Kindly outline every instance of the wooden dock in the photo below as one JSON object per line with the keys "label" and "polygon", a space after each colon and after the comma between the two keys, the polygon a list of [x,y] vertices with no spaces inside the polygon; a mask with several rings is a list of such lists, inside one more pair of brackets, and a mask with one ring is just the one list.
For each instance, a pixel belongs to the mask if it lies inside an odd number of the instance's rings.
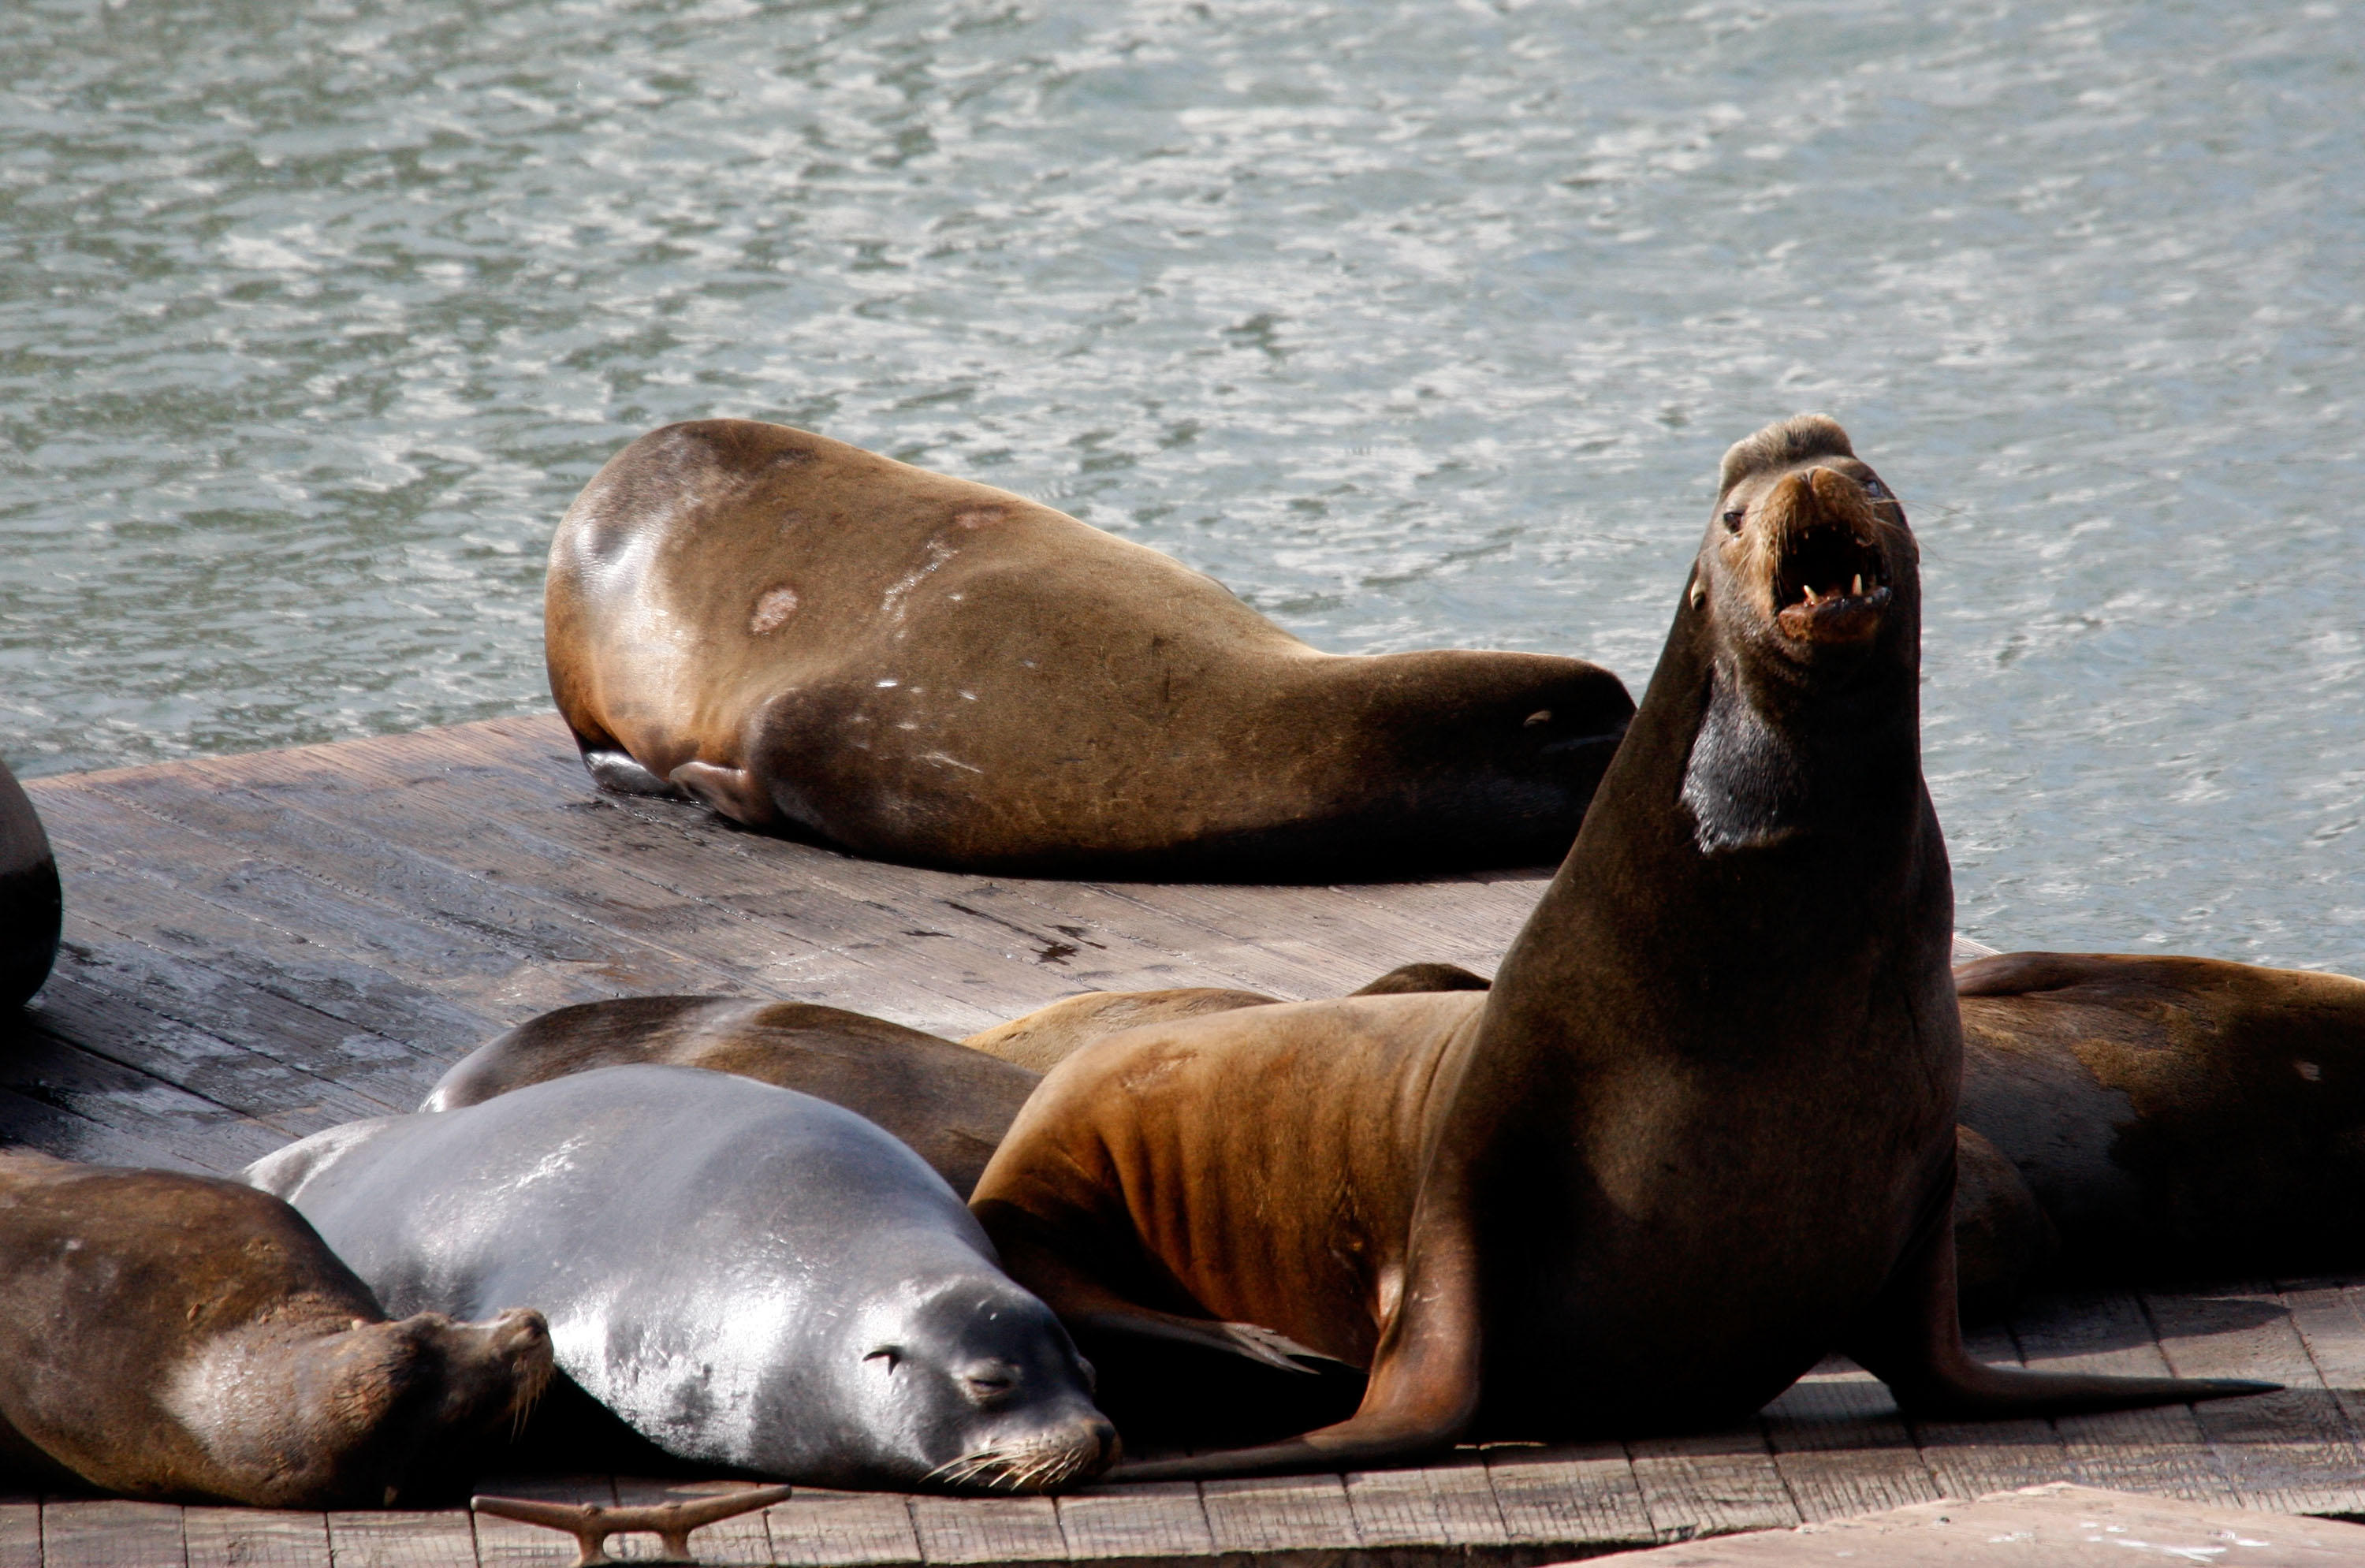
{"label": "wooden dock", "polygon": [[[1055,882],[914,871],[735,831],[696,808],[596,795],[555,717],[540,716],[311,748],[36,780],[27,786],[56,842],[67,903],[66,946],[50,983],[0,1044],[0,1140],[91,1160],[226,1171],[321,1126],[411,1108],[446,1064],[496,1031],[558,1004],[632,993],[722,991],[857,1008],[956,1037],[1078,990],[1225,984],[1295,998],[1339,994],[1402,962],[1442,959],[1489,971],[1543,885],[1541,871],[1393,885],[1293,888]],[[1051,1501],[801,1492],[785,1504],[700,1534],[707,1561],[812,1565],[1074,1563],[1131,1568],[1270,1557],[1304,1568],[1539,1563],[1731,1530],[1782,1526],[2057,1480],[2260,1509],[2365,1517],[2365,1273],[2347,1278],[2053,1298],[1978,1338],[1989,1359],[2094,1370],[2268,1376],[2290,1386],[2262,1398],[2046,1423],[1909,1424],[1862,1372],[1828,1366],[1743,1428],[1690,1438],[1546,1450],[1498,1445],[1423,1471],[1096,1489]],[[62,1498],[0,1497],[0,1568],[235,1563],[432,1568],[571,1562],[571,1541],[464,1512],[286,1514]],[[486,1489],[583,1500],[654,1500],[661,1488],[623,1477],[519,1477]]]}

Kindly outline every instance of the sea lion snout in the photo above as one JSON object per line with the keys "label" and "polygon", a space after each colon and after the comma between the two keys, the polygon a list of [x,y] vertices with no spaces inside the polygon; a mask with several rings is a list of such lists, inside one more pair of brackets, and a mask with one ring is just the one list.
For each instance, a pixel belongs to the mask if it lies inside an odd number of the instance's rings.
{"label": "sea lion snout", "polygon": [[1895,497],[1855,454],[1844,430],[1825,416],[1809,414],[1778,422],[1733,445],[1722,464],[1717,521],[1710,526],[1710,554],[1754,616],[1763,619],[1779,643],[1798,651],[1870,643],[1890,615],[1900,585],[1910,585],[1916,566],[1916,550]]}
{"label": "sea lion snout", "polygon": [[1892,598],[1893,573],[1882,534],[1889,526],[1877,512],[1865,486],[1833,467],[1820,466],[1786,473],[1752,509],[1767,562],[1767,589],[1776,625],[1786,637],[1810,643],[1861,643],[1873,637]]}

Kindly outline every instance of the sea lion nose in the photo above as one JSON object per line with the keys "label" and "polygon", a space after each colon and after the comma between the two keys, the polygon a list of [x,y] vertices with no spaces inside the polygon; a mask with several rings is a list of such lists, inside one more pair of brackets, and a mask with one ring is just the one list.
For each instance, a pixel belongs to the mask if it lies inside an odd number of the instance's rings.
{"label": "sea lion nose", "polygon": [[1863,498],[1862,487],[1850,477],[1829,467],[1816,467],[1808,476],[1810,492],[1818,510],[1833,514],[1841,514],[1859,510]]}

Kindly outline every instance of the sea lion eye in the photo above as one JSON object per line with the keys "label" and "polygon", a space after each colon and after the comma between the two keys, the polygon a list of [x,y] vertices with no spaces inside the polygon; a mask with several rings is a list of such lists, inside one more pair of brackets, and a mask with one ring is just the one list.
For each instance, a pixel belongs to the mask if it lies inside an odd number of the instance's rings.
{"label": "sea lion eye", "polygon": [[1862,487],[1869,497],[1875,499],[1889,499],[1889,493],[1882,483],[1876,477],[1866,477]]}
{"label": "sea lion eye", "polygon": [[878,1349],[863,1357],[865,1362],[884,1359],[888,1364],[886,1370],[891,1372],[901,1361],[903,1353],[899,1347],[889,1346]]}
{"label": "sea lion eye", "polygon": [[1745,516],[1745,508],[1724,511],[1721,519],[1729,531],[1737,532]]}

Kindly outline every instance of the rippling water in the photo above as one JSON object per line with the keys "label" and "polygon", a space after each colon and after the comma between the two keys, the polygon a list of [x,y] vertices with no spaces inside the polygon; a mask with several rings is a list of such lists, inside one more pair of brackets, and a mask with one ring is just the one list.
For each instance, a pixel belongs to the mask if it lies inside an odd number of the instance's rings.
{"label": "rippling water", "polygon": [[607,454],[653,424],[716,413],[776,419],[1034,495],[1204,567],[1319,646],[1371,651],[1443,644],[1575,651],[1647,678],[1729,441],[1799,408],[1833,411],[1906,500],[1925,543],[1928,767],[1956,855],[1965,930],[1999,945],[2171,949],[2365,970],[2365,529],[2354,518],[2365,402],[2365,11],[2349,5],[1733,3],[881,0],[872,4],[13,1],[0,29],[0,750],[29,774],[411,728],[546,705],[539,651],[540,558],[555,515]]}

